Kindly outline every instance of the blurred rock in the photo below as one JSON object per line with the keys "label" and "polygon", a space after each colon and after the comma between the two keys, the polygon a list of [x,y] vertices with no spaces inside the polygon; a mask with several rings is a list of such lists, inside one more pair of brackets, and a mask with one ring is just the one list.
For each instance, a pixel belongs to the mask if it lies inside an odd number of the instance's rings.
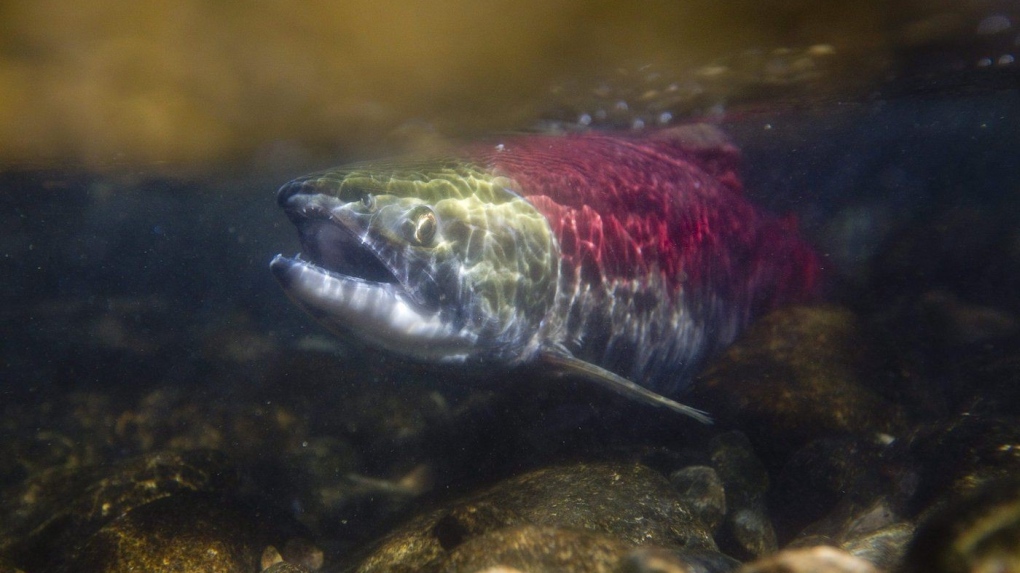
{"label": "blurred rock", "polygon": [[930,515],[919,528],[900,570],[904,573],[961,573],[981,571],[1020,571],[1020,483],[1014,476],[1002,480],[982,484]]}
{"label": "blurred rock", "polygon": [[133,509],[110,522],[91,536],[69,561],[66,570],[87,573],[111,573],[161,570],[247,572],[257,570],[265,547],[270,543],[281,544],[297,531],[282,514],[274,515],[265,511],[221,497],[197,493],[182,493],[157,500]]}
{"label": "blurred rock", "polygon": [[673,472],[670,476],[670,481],[694,516],[702,521],[708,531],[715,532],[721,524],[727,512],[726,493],[723,483],[716,471],[710,467],[702,466],[690,466]]}
{"label": "blurred rock", "polygon": [[755,558],[774,553],[778,547],[775,533],[767,513],[766,498],[770,483],[766,468],[755,455],[747,437],[737,431],[718,435],[710,441],[711,460],[725,488],[727,514],[725,534],[720,543],[725,551],[738,557]]}
{"label": "blurred rock", "polygon": [[827,436],[846,434],[872,436],[878,433],[898,434],[905,425],[904,411],[885,393],[895,393],[895,388],[889,389],[876,349],[868,344],[872,339],[853,314],[843,309],[828,307],[793,307],[779,310],[758,321],[701,375],[687,402],[712,412],[721,423],[739,428],[750,437],[767,458],[777,461],[811,440]]}
{"label": "blurred rock", "polygon": [[739,573],[878,573],[877,569],[867,562],[838,549],[824,546],[810,548],[787,550],[746,565],[739,569]]}
{"label": "blurred rock", "polygon": [[[581,463],[540,469],[508,479],[485,491],[471,495],[444,508],[419,515],[387,535],[356,569],[362,572],[412,569],[422,571],[442,571],[455,559],[484,559],[486,554],[512,555],[517,551],[513,544],[519,542],[529,548],[524,552],[537,563],[559,563],[561,551],[577,556],[593,550],[604,559],[603,566],[608,568],[628,550],[638,545],[650,544],[681,549],[715,549],[710,533],[696,520],[664,477],[638,464]],[[476,555],[472,547],[485,547],[484,555]],[[486,566],[498,564],[486,560]]]}
{"label": "blurred rock", "polygon": [[306,573],[309,571],[302,567],[284,561],[280,561],[261,570],[261,573]]}
{"label": "blurred rock", "polygon": [[876,503],[889,498],[896,499],[900,505],[906,497],[913,493],[903,462],[888,455],[890,442],[843,436],[816,439],[792,454],[778,473],[772,498],[773,514],[780,537],[786,540],[795,535],[799,537],[820,535],[835,540],[846,533],[856,514],[869,511]]}
{"label": "blurred rock", "polygon": [[1016,333],[1020,327],[1016,317],[1006,310],[969,303],[961,300],[953,293],[936,290],[925,293],[920,300],[922,319],[929,334],[944,346],[962,346],[979,344],[1007,337]]}
{"label": "blurred rock", "polygon": [[841,548],[854,556],[869,562],[881,571],[895,571],[899,569],[907,550],[908,545],[914,537],[915,529],[914,523],[898,522],[860,536],[848,539],[841,544]]}
{"label": "blurred rock", "polygon": [[187,453],[162,452],[124,461],[114,466],[53,470],[40,473],[4,497],[5,518],[0,524],[0,554],[29,571],[49,569],[59,565],[67,565],[67,560],[98,531],[112,520],[148,503],[185,492],[225,493],[239,486],[239,477],[223,455],[215,452],[196,451]]}
{"label": "blurred rock", "polygon": [[1020,424],[1015,418],[964,414],[947,421],[917,429],[902,446],[901,455],[910,455],[914,460],[914,470],[917,476],[916,493],[909,503],[913,512],[929,511],[944,501],[966,493],[985,484],[1015,475],[1020,469]]}
{"label": "blurred rock", "polygon": [[948,393],[955,411],[963,411],[984,416],[996,416],[1015,417],[1020,416],[1020,351],[1020,337],[1013,336],[984,342],[962,349],[958,352],[945,355],[953,358],[953,364],[944,370],[949,381]]}
{"label": "blurred rock", "polygon": [[615,573],[727,573],[735,570],[741,565],[738,561],[728,556],[718,552],[708,550],[694,551],[671,551],[660,548],[650,547],[641,547],[631,551],[619,562],[614,570]]}

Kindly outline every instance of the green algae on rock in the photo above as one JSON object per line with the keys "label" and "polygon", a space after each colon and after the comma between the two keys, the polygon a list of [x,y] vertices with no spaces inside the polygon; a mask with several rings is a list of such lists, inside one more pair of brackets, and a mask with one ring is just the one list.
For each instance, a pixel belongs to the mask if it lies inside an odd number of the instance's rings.
{"label": "green algae on rock", "polygon": [[10,499],[18,502],[8,507],[8,514],[0,526],[0,553],[30,571],[37,569],[42,570],[63,564],[92,535],[111,520],[147,503],[179,493],[193,491],[220,492],[232,490],[239,485],[239,477],[220,452],[195,451],[191,452],[159,452],[123,461],[113,466],[67,469],[42,472],[26,481]]}
{"label": "green algae on rock", "polygon": [[144,505],[122,515],[92,535],[68,565],[68,570],[86,573],[122,573],[165,570],[206,571],[213,573],[241,573],[255,571],[266,546],[271,543],[282,545],[294,531],[294,526],[284,514],[273,516],[263,510],[219,496],[197,493],[188,493],[169,496]]}
{"label": "green algae on rock", "polygon": [[256,509],[251,503],[234,501],[243,489],[239,473],[221,452],[194,451],[186,452],[156,452],[108,466],[47,471],[34,476],[3,501],[12,506],[0,529],[0,555],[28,571],[75,571],[103,573],[134,570],[154,570],[169,563],[213,571],[247,571],[268,542],[286,547],[286,540],[306,535],[290,516],[276,511],[262,501]]}
{"label": "green algae on rock", "polygon": [[[631,463],[603,463],[565,465],[538,469],[506,480],[482,492],[468,496],[445,508],[418,515],[382,539],[356,569],[362,573],[396,570],[443,571],[456,560],[476,559],[466,554],[475,539],[492,534],[487,542],[477,541],[479,549],[490,555],[495,539],[528,539],[529,555],[541,554],[555,562],[554,554],[563,551],[581,551],[597,547],[615,561],[627,550],[642,545],[656,545],[680,549],[716,550],[711,534],[682,502],[665,477],[644,466]],[[562,536],[546,536],[547,546],[533,545],[543,536],[535,536],[535,528],[563,531]]]}

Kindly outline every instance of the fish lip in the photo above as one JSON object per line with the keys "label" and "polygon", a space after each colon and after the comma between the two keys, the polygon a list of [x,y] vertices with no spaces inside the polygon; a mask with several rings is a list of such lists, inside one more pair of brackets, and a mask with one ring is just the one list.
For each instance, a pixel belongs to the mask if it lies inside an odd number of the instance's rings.
{"label": "fish lip", "polygon": [[407,355],[428,361],[460,362],[466,359],[476,345],[478,337],[445,321],[435,313],[423,310],[395,283],[376,283],[342,275],[328,274],[325,270],[298,257],[287,257],[279,253],[271,261],[270,268],[288,296],[300,307],[340,336],[362,341],[374,346],[402,355]]}

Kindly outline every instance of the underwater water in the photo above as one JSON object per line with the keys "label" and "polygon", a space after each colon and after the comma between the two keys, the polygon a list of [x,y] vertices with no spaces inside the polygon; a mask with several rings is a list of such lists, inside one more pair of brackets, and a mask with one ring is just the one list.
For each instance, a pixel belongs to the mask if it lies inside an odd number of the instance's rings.
{"label": "underwater water", "polygon": [[[0,203],[0,573],[64,571],[505,571],[1020,571],[1020,393],[1020,63],[1020,13],[1008,2],[862,4],[852,10],[778,3],[768,15],[744,3],[711,9],[697,2],[650,6],[645,14],[600,5],[593,15],[580,6],[447,5],[422,21],[397,2],[363,15],[321,4],[296,15],[288,4],[260,16],[226,3],[217,14],[199,3],[179,2],[173,19],[141,11],[126,13],[113,1],[55,19],[48,34],[38,26],[46,8],[8,4],[0,53]],[[299,252],[298,233],[276,202],[276,189],[297,176],[345,163],[400,154],[451,153],[466,142],[521,133],[593,132],[638,137],[697,121],[716,125],[740,151],[739,177],[748,201],[783,220],[813,248],[823,269],[819,297],[757,316],[732,344],[706,359],[679,400],[712,414],[711,426],[633,401],[587,381],[526,368],[478,369],[424,364],[336,337],[292,304],[268,268],[273,255]],[[107,24],[111,13],[136,27]],[[393,44],[375,39],[404,29]],[[510,62],[535,62],[519,72]]]}

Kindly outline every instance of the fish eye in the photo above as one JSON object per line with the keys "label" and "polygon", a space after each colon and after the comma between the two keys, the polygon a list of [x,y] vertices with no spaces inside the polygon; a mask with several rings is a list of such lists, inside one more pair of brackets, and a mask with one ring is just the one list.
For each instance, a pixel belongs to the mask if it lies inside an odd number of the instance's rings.
{"label": "fish eye", "polygon": [[409,217],[413,225],[413,239],[420,245],[428,245],[434,238],[437,228],[437,219],[436,215],[432,209],[426,206],[419,206],[414,209]]}

